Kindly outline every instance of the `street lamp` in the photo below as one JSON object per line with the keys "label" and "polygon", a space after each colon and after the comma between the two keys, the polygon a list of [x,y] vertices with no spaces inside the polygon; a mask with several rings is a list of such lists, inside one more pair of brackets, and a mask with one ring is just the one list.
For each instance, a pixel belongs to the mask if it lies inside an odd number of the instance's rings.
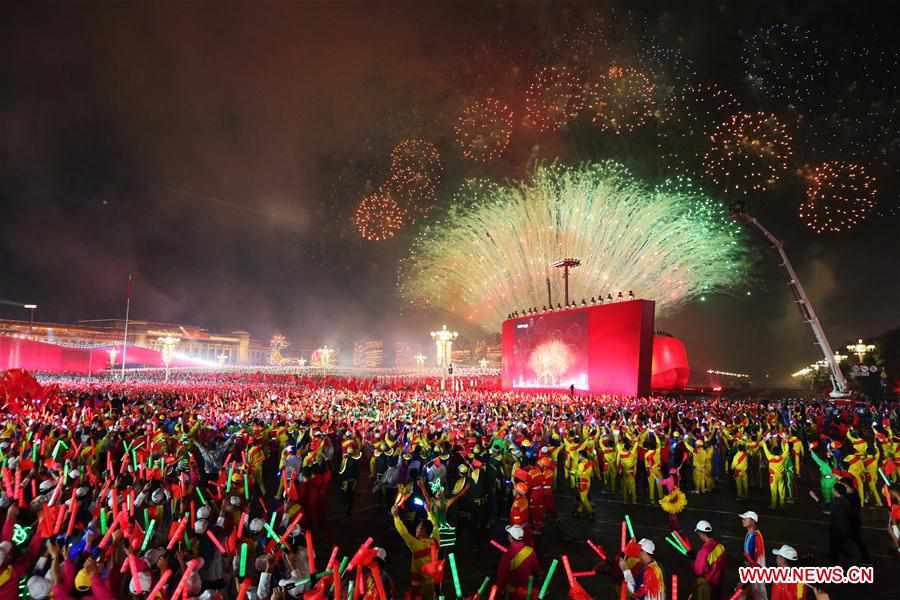
{"label": "street lamp", "polygon": [[458,332],[448,330],[446,325],[443,325],[441,329],[430,334],[436,345],[436,366],[443,368],[449,366],[452,361],[452,346],[453,342],[458,336]]}
{"label": "street lamp", "polygon": [[306,359],[305,359],[301,357],[301,358],[298,359],[298,366],[302,368],[303,367],[305,366],[307,362]]}
{"label": "street lamp", "polygon": [[29,336],[33,336],[34,311],[38,308],[38,304],[23,304],[23,308],[24,308],[30,311],[30,319],[29,332]]}
{"label": "street lamp", "polygon": [[168,335],[157,339],[157,340],[162,346],[162,357],[165,367],[165,381],[168,382],[169,376],[169,367],[174,351],[175,346],[180,342],[180,338]]}
{"label": "street lamp", "polygon": [[859,339],[857,343],[855,344],[848,345],[847,348],[851,353],[856,354],[858,358],[861,364],[866,354],[875,350],[876,346],[872,344],[865,344],[862,339]]}
{"label": "street lamp", "polygon": [[479,362],[480,367],[482,370],[486,370],[488,365],[488,361],[486,358],[482,358]]}
{"label": "street lamp", "polygon": [[427,358],[425,355],[420,352],[414,356],[417,366],[420,371],[424,366],[425,362]]}

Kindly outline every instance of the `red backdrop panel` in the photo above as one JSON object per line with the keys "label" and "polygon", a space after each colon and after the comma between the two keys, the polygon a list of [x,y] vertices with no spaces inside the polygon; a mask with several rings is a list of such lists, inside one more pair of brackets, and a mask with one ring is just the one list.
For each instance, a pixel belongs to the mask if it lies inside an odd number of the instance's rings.
{"label": "red backdrop panel", "polygon": [[504,321],[502,334],[503,357],[502,384],[504,389],[567,390],[573,385],[581,391],[627,395],[648,395],[650,390],[654,320],[654,305],[653,301],[633,301],[550,312]]}
{"label": "red backdrop panel", "polygon": [[107,352],[100,350],[91,350],[65,347],[53,344],[4,336],[0,336],[0,370],[19,368],[33,371],[52,372],[85,373],[98,372],[106,368],[110,362]]}
{"label": "red backdrop panel", "polygon": [[651,388],[655,390],[669,390],[684,389],[688,382],[690,372],[686,349],[682,341],[676,338],[668,336],[654,336],[653,343],[653,354]]}

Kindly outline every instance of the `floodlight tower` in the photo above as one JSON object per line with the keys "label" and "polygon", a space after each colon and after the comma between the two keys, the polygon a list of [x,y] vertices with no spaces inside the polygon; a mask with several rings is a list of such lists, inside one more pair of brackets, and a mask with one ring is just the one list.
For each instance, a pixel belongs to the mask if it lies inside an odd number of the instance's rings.
{"label": "floodlight tower", "polygon": [[569,270],[570,268],[574,269],[581,265],[581,261],[576,258],[563,258],[552,263],[551,266],[555,268],[562,268],[565,287],[564,286],[565,304],[567,307],[569,303]]}

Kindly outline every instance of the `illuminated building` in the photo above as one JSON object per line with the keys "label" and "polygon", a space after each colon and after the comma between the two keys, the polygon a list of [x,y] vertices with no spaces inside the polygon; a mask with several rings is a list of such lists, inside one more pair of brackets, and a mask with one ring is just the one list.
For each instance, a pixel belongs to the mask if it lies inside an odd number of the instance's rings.
{"label": "illuminated building", "polygon": [[[127,342],[128,346],[148,348],[162,352],[165,346],[160,340],[169,337],[179,337],[177,354],[217,364],[223,354],[227,364],[241,366],[268,364],[270,350],[268,342],[251,338],[248,331],[235,331],[227,334],[210,332],[206,329],[194,326],[147,321],[129,320]],[[88,349],[98,347],[121,346],[124,334],[124,319],[104,319],[80,321],[74,324],[36,322],[32,324],[27,321],[6,320],[0,321],[0,336],[6,336],[22,338],[69,347]]]}
{"label": "illuminated building", "polygon": [[384,366],[384,342],[381,340],[365,340],[356,343],[354,346],[353,361],[353,366],[359,368],[378,368]]}

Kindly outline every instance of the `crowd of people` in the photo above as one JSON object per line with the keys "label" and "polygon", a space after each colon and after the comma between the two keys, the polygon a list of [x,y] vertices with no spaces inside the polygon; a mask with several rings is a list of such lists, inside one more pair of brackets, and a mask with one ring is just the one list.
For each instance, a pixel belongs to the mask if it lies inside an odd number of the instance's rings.
{"label": "crowd of people", "polygon": [[[900,550],[900,500],[897,469],[900,409],[892,405],[842,404],[811,400],[777,401],[599,397],[507,393],[479,388],[452,391],[435,386],[381,385],[337,378],[207,375],[165,384],[158,381],[37,383],[24,374],[7,375],[0,440],[2,535],[0,546],[0,598],[198,598],[202,599],[299,598],[511,598],[592,597],[581,584],[590,576],[611,578],[619,597],[658,600],[677,597],[667,570],[654,559],[663,540],[633,535],[631,522],[623,523],[620,545],[605,549],[586,539],[597,559],[593,571],[574,572],[567,556],[541,556],[541,538],[556,519],[595,522],[598,496],[657,506],[671,533],[664,540],[689,558],[694,580],[681,582],[682,598],[824,598],[824,592],[790,584],[756,585],[725,589],[725,574],[737,568],[708,520],[688,521],[683,512],[692,499],[715,491],[742,500],[752,487],[767,487],[771,511],[811,495],[827,515],[829,526],[828,564],[867,565],[870,553],[861,535],[861,509],[886,505],[889,523],[885,534],[895,554]],[[357,548],[335,546],[327,517],[337,509],[359,528],[359,497],[372,498],[375,514],[391,520],[407,554],[389,559],[385,547],[397,542],[369,537]],[[797,564],[799,553],[791,544],[767,550],[757,511],[734,514],[745,530],[741,565]],[[487,549],[497,565],[485,566],[479,590],[461,588],[456,560]],[[562,514],[560,498],[575,496],[572,514]]]}

